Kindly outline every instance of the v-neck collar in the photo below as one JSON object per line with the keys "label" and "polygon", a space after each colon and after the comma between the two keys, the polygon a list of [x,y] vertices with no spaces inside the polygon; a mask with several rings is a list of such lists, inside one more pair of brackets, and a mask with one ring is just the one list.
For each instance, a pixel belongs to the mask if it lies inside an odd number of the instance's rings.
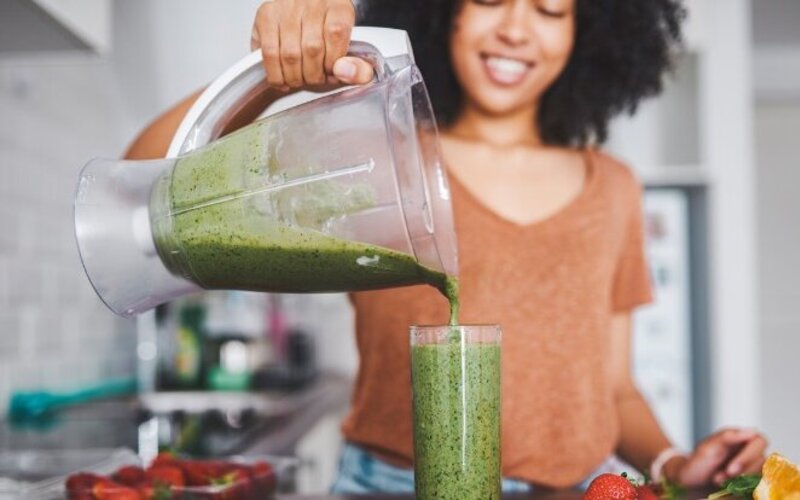
{"label": "v-neck collar", "polygon": [[569,215],[585,203],[596,183],[597,173],[596,157],[593,151],[588,148],[581,152],[584,162],[585,175],[581,189],[574,197],[551,214],[543,218],[524,223],[520,223],[504,217],[488,206],[481,200],[455,175],[448,170],[448,180],[455,189],[464,193],[463,198],[500,224],[517,229],[531,230],[540,229],[558,222]]}

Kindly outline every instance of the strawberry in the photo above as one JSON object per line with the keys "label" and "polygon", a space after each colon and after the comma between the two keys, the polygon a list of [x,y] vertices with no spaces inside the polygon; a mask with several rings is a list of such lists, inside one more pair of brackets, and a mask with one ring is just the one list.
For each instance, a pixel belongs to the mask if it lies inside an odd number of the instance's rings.
{"label": "strawberry", "polygon": [[276,487],[276,478],[275,471],[269,463],[261,461],[251,465],[251,476],[255,484],[256,493],[263,495],[272,493]]}
{"label": "strawberry", "polygon": [[180,492],[176,492],[169,486],[162,483],[153,484],[141,483],[138,488],[140,499],[145,500],[170,500],[173,498],[181,498]]}
{"label": "strawberry", "polygon": [[250,474],[250,470],[247,466],[236,464],[232,464],[235,468],[230,472],[226,474],[226,477],[230,479],[233,486],[231,491],[235,492],[234,498],[241,500],[246,500],[255,499],[255,486]]}
{"label": "strawberry", "polygon": [[103,479],[102,477],[91,473],[78,473],[69,476],[66,482],[66,489],[70,500],[90,500],[93,498],[92,491],[93,485]]}
{"label": "strawberry", "polygon": [[161,452],[152,460],[151,466],[162,465],[175,465],[179,460],[172,453],[168,452]]}
{"label": "strawberry", "polygon": [[658,500],[658,497],[651,486],[645,485],[641,485],[636,488],[637,493],[636,500]]}
{"label": "strawberry", "polygon": [[98,500],[112,499],[113,500],[141,500],[137,490],[117,483],[109,479],[102,478],[94,484],[91,490],[93,497]]}
{"label": "strawberry", "polygon": [[140,466],[126,466],[119,469],[113,474],[112,478],[117,482],[127,486],[135,486],[145,479],[145,472]]}
{"label": "strawberry", "polygon": [[184,486],[186,482],[182,470],[176,466],[172,465],[155,465],[147,469],[144,474],[152,482],[156,484],[163,484],[174,487],[180,487]]}
{"label": "strawberry", "polygon": [[210,484],[216,487],[218,491],[214,494],[213,498],[221,500],[248,500],[252,498],[253,492],[253,488],[247,468],[236,464],[230,463],[225,466],[230,470],[222,475],[212,479]]}
{"label": "strawberry", "polygon": [[614,474],[606,473],[598,476],[593,480],[586,491],[583,496],[583,500],[637,500],[637,492],[635,488],[626,477]]}
{"label": "strawberry", "polygon": [[66,487],[68,491],[77,491],[85,489],[91,489],[92,485],[103,478],[98,475],[90,473],[81,472],[81,473],[72,474],[67,478]]}
{"label": "strawberry", "polygon": [[201,460],[184,460],[175,463],[183,471],[187,485],[196,486],[206,486],[212,483],[213,479],[221,477],[230,470],[229,464],[223,461]]}

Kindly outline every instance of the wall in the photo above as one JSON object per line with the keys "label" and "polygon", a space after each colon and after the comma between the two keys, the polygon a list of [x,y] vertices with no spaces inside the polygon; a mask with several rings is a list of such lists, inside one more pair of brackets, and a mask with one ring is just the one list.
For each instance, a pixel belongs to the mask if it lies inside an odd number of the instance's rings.
{"label": "wall", "polygon": [[10,389],[70,388],[106,377],[132,375],[134,340],[129,324],[114,317],[97,299],[81,268],[72,230],[72,197],[78,173],[84,162],[94,156],[117,157],[127,139],[121,132],[126,122],[109,64],[101,60],[78,56],[0,58],[0,233],[0,410],[4,409]]}
{"label": "wall", "polygon": [[775,450],[783,453],[795,461],[800,461],[800,435],[795,427],[800,413],[800,399],[796,385],[800,378],[800,308],[800,268],[796,262],[800,252],[800,227],[796,222],[800,207],[797,189],[800,184],[800,164],[797,147],[797,134],[800,129],[800,29],[800,3],[795,0],[759,0],[753,3],[753,18],[755,110],[755,127],[758,243],[760,286],[759,306],[760,310],[759,327],[761,342],[761,387],[759,405],[761,409],[763,426]]}
{"label": "wall", "polygon": [[796,195],[800,183],[800,165],[797,148],[797,132],[800,128],[800,100],[792,103],[786,102],[760,103],[756,108],[756,146],[758,166],[758,215],[761,288],[761,316],[760,327],[762,346],[762,389],[761,400],[764,428],[775,448],[796,460],[800,460],[800,434],[797,430],[797,417],[800,413],[800,400],[796,385],[800,378],[800,307],[800,267],[797,260],[800,255],[800,228],[795,220],[800,211],[800,198]]}
{"label": "wall", "polygon": [[190,93],[206,85],[215,77],[249,52],[251,27],[259,0],[229,1],[219,0],[198,2],[193,0],[138,0],[134,2],[118,0],[114,3],[114,52],[112,60],[122,93],[131,104],[130,114],[141,127],[157,113],[172,105]]}

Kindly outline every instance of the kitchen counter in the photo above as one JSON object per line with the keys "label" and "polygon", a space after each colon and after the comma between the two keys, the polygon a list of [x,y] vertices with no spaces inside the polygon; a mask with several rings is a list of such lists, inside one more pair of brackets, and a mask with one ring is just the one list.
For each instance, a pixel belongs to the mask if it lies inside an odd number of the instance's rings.
{"label": "kitchen counter", "polygon": [[[251,405],[259,415],[260,423],[250,432],[243,431],[228,443],[229,453],[291,455],[298,440],[325,414],[340,411],[349,401],[351,384],[349,379],[330,373],[324,373],[313,383],[302,390],[286,393],[192,393],[180,394],[175,399],[192,409],[206,409],[196,406],[202,403],[222,403],[218,408],[229,409],[229,404],[240,407]],[[50,422],[22,427],[12,425],[6,420],[0,417],[0,450],[8,451],[27,450],[111,449],[125,447],[136,450],[142,443],[141,425],[146,414],[152,414],[154,410],[186,410],[180,406],[167,407],[165,398],[149,395],[142,398],[125,398],[96,402],[65,409]]]}
{"label": "kitchen counter", "polygon": [[[289,495],[280,495],[276,498],[280,500],[412,500],[416,497],[412,495],[325,495],[311,496]],[[578,492],[562,492],[560,493],[543,493],[525,494],[503,495],[503,499],[514,500],[582,500],[582,493]],[[685,500],[698,500],[705,499],[712,491],[704,490],[693,490],[686,493]]]}

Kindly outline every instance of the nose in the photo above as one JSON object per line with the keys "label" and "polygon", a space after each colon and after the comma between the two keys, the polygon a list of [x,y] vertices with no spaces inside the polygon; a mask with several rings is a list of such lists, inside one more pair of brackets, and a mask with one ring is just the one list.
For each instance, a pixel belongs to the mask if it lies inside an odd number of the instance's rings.
{"label": "nose", "polygon": [[531,29],[529,20],[530,8],[527,0],[514,0],[509,3],[503,18],[502,22],[498,28],[497,33],[498,37],[507,44],[514,46],[519,46],[529,42],[531,37]]}

